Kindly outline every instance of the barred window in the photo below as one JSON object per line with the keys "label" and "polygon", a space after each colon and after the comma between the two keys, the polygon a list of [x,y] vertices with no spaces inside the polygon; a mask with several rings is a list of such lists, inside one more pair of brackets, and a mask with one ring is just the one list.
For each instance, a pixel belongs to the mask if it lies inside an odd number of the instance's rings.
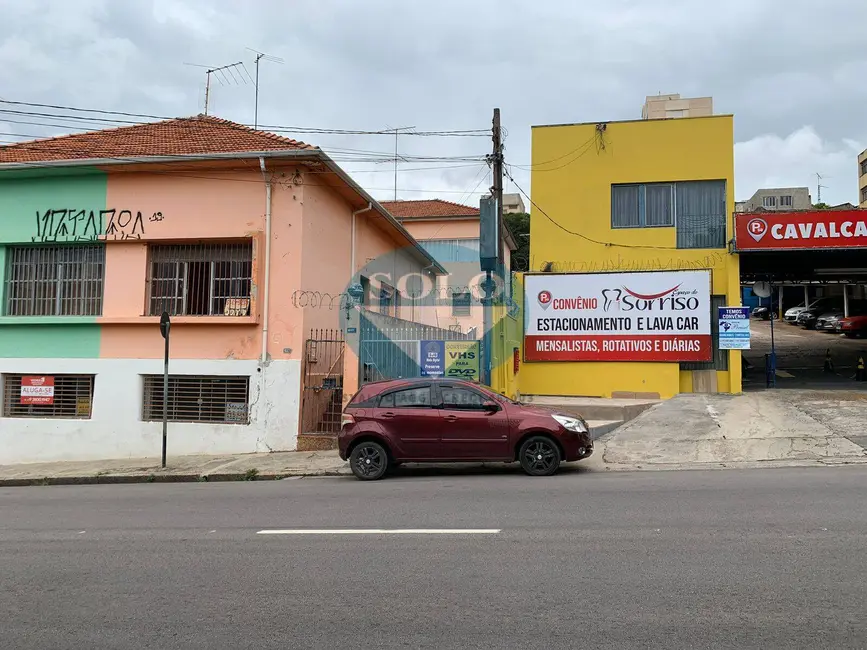
{"label": "barred window", "polygon": [[[183,422],[243,424],[249,423],[249,376],[214,376],[170,375],[168,385],[168,408],[167,417],[168,421]],[[144,375],[144,384],[142,420],[147,421],[161,421],[163,417],[163,402],[164,380],[163,375]]]}
{"label": "barred window", "polygon": [[82,245],[14,246],[8,248],[5,281],[5,314],[11,316],[97,316],[102,314],[103,285],[105,262],[105,247],[101,244]]}
{"label": "barred window", "polygon": [[21,418],[69,418],[90,419],[92,412],[92,403],[94,384],[94,375],[37,375],[3,374],[3,416]]}
{"label": "barred window", "polygon": [[166,311],[171,315],[208,316],[224,315],[229,316],[249,316],[252,279],[252,241],[243,243],[230,243],[175,245],[149,245],[149,271],[147,280],[149,292],[148,315],[154,316]]}

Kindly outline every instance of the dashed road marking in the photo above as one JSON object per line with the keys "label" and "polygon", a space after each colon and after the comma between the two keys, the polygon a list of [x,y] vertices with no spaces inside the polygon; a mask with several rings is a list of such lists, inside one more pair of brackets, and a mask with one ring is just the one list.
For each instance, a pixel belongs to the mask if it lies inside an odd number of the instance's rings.
{"label": "dashed road marking", "polygon": [[384,535],[399,534],[422,535],[462,535],[495,534],[501,533],[501,529],[264,529],[256,532],[260,535]]}

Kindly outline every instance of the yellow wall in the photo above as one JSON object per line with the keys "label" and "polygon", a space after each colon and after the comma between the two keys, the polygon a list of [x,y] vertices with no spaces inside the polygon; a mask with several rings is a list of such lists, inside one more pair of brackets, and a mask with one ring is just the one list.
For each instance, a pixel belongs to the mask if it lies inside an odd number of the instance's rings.
{"label": "yellow wall", "polygon": [[[724,249],[677,249],[675,227],[622,229],[611,229],[611,184],[726,179],[728,215],[734,210],[733,116],[608,122],[603,132],[594,124],[534,127],[532,133],[532,197],[537,206],[531,209],[530,272],[538,272],[550,261],[554,272],[585,273],[615,271],[711,269],[714,295],[726,295],[729,306],[740,305],[739,259]],[[522,394],[604,396],[619,392],[657,393],[664,399],[693,389],[693,372],[680,370],[677,363],[534,362],[522,364],[518,385]],[[716,372],[718,392],[741,392],[741,353],[730,351],[729,370]],[[727,241],[733,237],[731,218],[727,218]],[[571,234],[551,222],[556,221]]]}

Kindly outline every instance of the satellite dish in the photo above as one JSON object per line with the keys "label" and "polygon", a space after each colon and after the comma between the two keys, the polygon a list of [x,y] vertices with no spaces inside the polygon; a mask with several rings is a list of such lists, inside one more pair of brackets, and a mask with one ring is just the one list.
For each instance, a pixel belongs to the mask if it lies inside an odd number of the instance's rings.
{"label": "satellite dish", "polygon": [[763,298],[771,297],[771,285],[767,282],[755,282],[752,288],[753,292],[756,296]]}

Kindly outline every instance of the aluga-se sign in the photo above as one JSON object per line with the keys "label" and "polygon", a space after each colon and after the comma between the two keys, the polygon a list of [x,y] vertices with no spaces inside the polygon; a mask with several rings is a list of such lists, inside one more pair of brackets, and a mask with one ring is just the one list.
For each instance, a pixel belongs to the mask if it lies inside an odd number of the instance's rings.
{"label": "aluga-se sign", "polygon": [[712,358],[710,285],[710,271],[677,271],[672,272],[542,275],[525,275],[525,361],[708,361]]}

